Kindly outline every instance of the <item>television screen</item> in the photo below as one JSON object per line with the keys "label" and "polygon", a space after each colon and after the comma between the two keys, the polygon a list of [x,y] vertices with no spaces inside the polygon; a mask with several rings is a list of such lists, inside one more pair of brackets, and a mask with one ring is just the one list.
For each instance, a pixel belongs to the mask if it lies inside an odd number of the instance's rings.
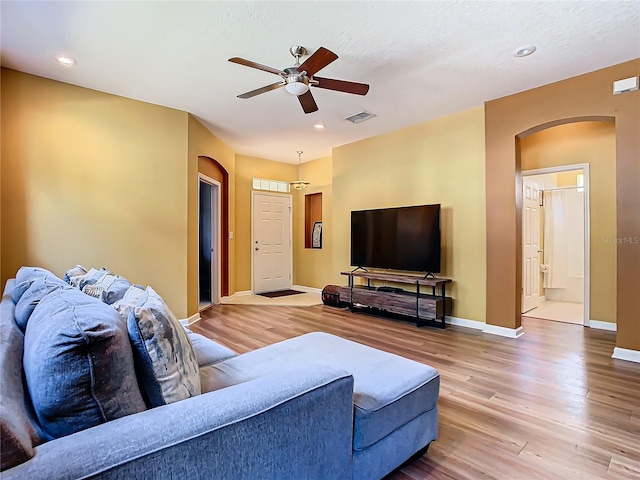
{"label": "television screen", "polygon": [[440,238],[440,204],[356,211],[351,211],[351,266],[435,273],[439,273],[441,253]]}

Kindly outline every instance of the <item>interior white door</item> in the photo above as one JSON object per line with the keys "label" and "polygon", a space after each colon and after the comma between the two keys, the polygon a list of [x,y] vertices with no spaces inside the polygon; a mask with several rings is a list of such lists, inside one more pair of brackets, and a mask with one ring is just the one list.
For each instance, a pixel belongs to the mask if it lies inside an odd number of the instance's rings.
{"label": "interior white door", "polygon": [[290,195],[282,195],[253,192],[253,235],[252,242],[253,264],[253,287],[255,293],[260,293],[281,290],[291,288],[292,284],[291,273],[292,269],[291,214],[292,199]]}
{"label": "interior white door", "polygon": [[522,245],[523,245],[522,292],[522,314],[537,307],[540,302],[540,263],[539,259],[540,249],[540,191],[536,182],[531,179],[523,178]]}

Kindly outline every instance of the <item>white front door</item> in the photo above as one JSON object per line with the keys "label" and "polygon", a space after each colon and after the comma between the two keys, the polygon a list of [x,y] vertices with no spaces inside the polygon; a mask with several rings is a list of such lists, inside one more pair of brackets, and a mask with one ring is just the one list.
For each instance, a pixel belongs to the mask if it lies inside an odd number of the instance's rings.
{"label": "white front door", "polygon": [[536,182],[530,179],[523,178],[523,187],[522,238],[523,249],[522,288],[522,314],[537,307],[540,302],[540,261],[539,263],[540,241],[540,191]]}
{"label": "white front door", "polygon": [[291,213],[292,197],[287,195],[253,192],[252,205],[253,212],[252,217],[253,232],[252,239],[253,269],[253,288],[255,293],[260,293],[281,290],[291,288],[292,284],[291,274],[292,268]]}

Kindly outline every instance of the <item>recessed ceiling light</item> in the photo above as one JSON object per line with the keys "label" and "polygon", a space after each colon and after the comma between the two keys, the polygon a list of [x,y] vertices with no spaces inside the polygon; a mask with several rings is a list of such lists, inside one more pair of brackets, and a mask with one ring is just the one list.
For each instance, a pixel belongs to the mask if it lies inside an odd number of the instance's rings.
{"label": "recessed ceiling light", "polygon": [[56,58],[60,64],[67,66],[71,66],[77,64],[76,60],[68,56],[64,55],[57,55]]}
{"label": "recessed ceiling light", "polygon": [[325,125],[321,123],[317,123],[313,125],[313,128],[320,130],[325,128]]}
{"label": "recessed ceiling light", "polygon": [[525,45],[527,46],[522,46],[516,49],[513,54],[516,57],[523,57],[528,56],[534,53],[537,49],[538,48],[534,45]]}

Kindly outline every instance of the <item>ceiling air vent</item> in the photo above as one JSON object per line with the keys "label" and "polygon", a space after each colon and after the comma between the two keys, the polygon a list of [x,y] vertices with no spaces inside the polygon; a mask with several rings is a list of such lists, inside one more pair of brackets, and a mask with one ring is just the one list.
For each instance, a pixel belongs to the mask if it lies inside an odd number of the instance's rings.
{"label": "ceiling air vent", "polygon": [[355,114],[345,118],[345,120],[347,120],[355,124],[360,123],[362,122],[370,119],[376,117],[376,116],[377,115],[363,111],[362,112]]}

